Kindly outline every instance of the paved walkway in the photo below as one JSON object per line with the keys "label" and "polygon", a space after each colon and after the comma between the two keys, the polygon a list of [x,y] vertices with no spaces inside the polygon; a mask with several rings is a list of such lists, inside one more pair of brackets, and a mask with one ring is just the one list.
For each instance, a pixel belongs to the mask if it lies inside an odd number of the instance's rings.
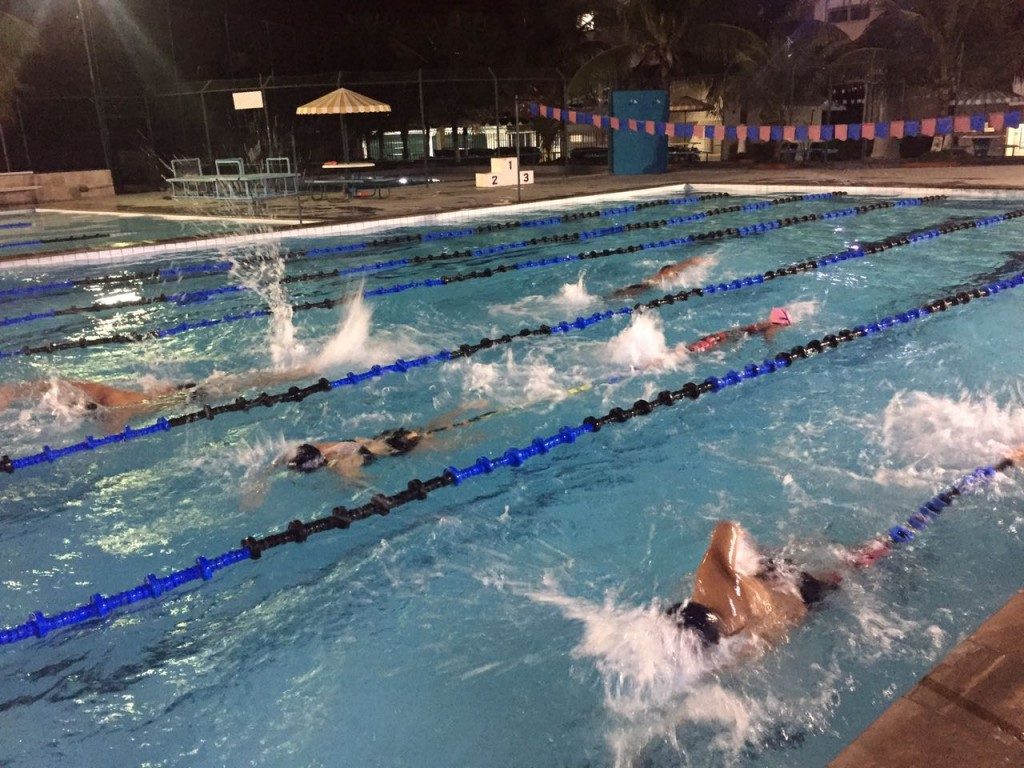
{"label": "paved walkway", "polygon": [[[559,167],[539,167],[535,184],[522,187],[522,202],[526,202],[689,183],[839,187],[928,187],[966,189],[1024,190],[1024,164],[941,166],[932,164],[912,166],[835,165],[809,168],[787,166],[773,167],[713,164],[664,174],[637,176],[614,176],[603,170],[569,175]],[[301,218],[327,223],[344,223],[506,205],[517,202],[516,188],[476,189],[470,179],[455,179],[425,186],[395,187],[387,199],[367,198],[348,200],[336,193],[319,202],[303,197]],[[154,192],[78,201],[54,206],[66,209],[206,216],[246,216],[245,207],[210,201],[173,201],[164,193]],[[270,201],[258,215],[297,220],[299,212],[294,198]]]}
{"label": "paved walkway", "polygon": [[959,768],[993,768],[997,766],[1024,767],[1024,593],[1022,589],[972,635],[955,648],[907,694],[896,702],[830,764],[830,768],[936,768],[955,765]]}

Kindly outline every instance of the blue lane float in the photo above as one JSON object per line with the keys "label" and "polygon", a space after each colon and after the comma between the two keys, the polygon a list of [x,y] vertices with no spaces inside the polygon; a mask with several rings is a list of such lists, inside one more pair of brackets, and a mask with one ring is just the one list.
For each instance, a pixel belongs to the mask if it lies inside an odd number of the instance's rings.
{"label": "blue lane float", "polygon": [[[362,372],[350,372],[344,377],[333,381],[323,378],[305,387],[293,386],[286,391],[274,394],[263,393],[252,399],[240,397],[231,402],[160,420],[140,429],[125,428],[124,432],[101,439],[91,438],[56,450],[45,445],[42,451],[22,457],[0,456],[0,472],[10,473],[107,445],[125,442],[231,412],[244,412],[258,406],[269,407],[284,402],[300,402],[308,397],[361,383],[392,374],[404,374],[415,368],[472,356],[480,351],[534,336],[550,336],[579,331],[618,316],[628,316],[634,313],[763,284],[768,281],[828,267],[846,260],[855,259],[940,236],[946,233],[992,225],[1008,219],[1024,216],[1024,208],[1015,211],[966,222],[948,223],[936,228],[894,236],[884,241],[852,247],[840,253],[809,260],[726,283],[687,290],[652,300],[558,323],[530,328],[473,343],[465,343],[452,350],[444,350],[409,361],[399,359],[388,365],[376,365]],[[217,321],[200,321],[199,325],[185,323],[168,335],[199,327],[214,326]],[[865,334],[875,333],[878,329],[867,327]],[[1004,283],[992,283],[997,291]]]}
{"label": "blue lane float", "polygon": [[0,230],[9,230],[29,228],[33,226],[32,222],[24,221],[18,221],[16,222],[0,223]]}
{"label": "blue lane float", "polygon": [[[940,200],[943,196],[874,203],[822,213],[772,220],[740,228],[729,228],[646,243],[556,257],[503,264],[475,271],[397,284],[364,291],[361,295],[366,298],[399,293],[420,288],[442,287],[454,283],[490,277],[506,272],[549,267],[647,250],[684,247],[727,238],[740,238],[756,235],[806,223],[866,214],[881,209],[919,205]],[[249,312],[147,331],[124,331],[110,336],[39,344],[35,346],[26,345],[16,349],[0,350],[0,359],[122,343],[135,343],[151,339],[162,338],[201,328],[207,328],[239,320],[267,316],[269,310],[254,310]],[[213,296],[236,293],[247,290],[239,286],[225,286],[219,288],[104,305],[99,309],[108,309],[168,302],[180,305],[205,301]],[[19,324],[49,317],[71,314],[76,311],[94,311],[98,306],[53,311],[47,315],[33,314],[0,320],[0,326]],[[293,311],[333,308],[347,301],[346,297],[290,305]]]}
{"label": "blue lane float", "polygon": [[[106,596],[96,592],[89,601],[65,611],[49,614],[37,610],[23,623],[0,631],[0,645],[10,645],[32,638],[42,638],[56,630],[104,618],[119,609],[148,600],[154,600],[194,582],[210,581],[217,572],[247,560],[260,560],[265,552],[283,545],[305,543],[311,535],[350,528],[351,524],[377,515],[386,516],[394,510],[448,486],[458,486],[470,480],[503,469],[516,468],[559,447],[569,445],[595,433],[685,401],[693,401],[751,380],[789,369],[793,365],[859,339],[888,331],[978,299],[989,297],[1024,284],[1024,272],[1010,279],[963,291],[881,319],[813,339],[778,355],[699,381],[690,381],[677,390],[662,390],[653,400],[639,399],[630,408],[614,407],[601,417],[587,416],[578,426],[565,426],[550,436],[538,437],[523,447],[512,447],[493,457],[484,456],[464,467],[449,466],[430,480],[411,479],[404,490],[391,494],[378,493],[368,502],[351,510],[341,505],[332,509],[328,515],[308,521],[292,520],[283,531],[258,538],[250,536],[242,539],[241,546],[210,558],[200,556],[190,565],[161,577],[151,573],[137,586]],[[984,466],[953,487],[957,495],[988,481],[998,468]],[[950,492],[936,496],[945,505]]]}
{"label": "blue lane float", "polygon": [[[436,259],[448,260],[460,256],[474,258],[497,255],[550,243],[534,239],[471,249],[461,253],[407,258],[309,274],[285,276],[281,283],[304,282],[356,275],[414,264],[419,264]],[[819,193],[814,195],[800,195],[748,204],[714,209],[687,216],[664,219],[654,222],[640,222],[585,232],[572,233],[556,238],[557,242],[573,242],[589,240],[644,228],[674,226],[703,220],[726,213],[761,210],[787,203],[804,201],[810,198],[817,200],[827,199],[837,193]],[[75,306],[53,311],[60,316],[111,311],[132,307],[163,303],[185,304],[204,302],[226,295],[251,292],[248,288],[236,284],[216,288],[139,298],[113,303],[95,303],[84,306]],[[185,270],[190,274],[197,275],[231,270],[231,262],[222,262],[221,265],[195,265],[161,272],[169,274]],[[0,319],[0,327],[21,324],[41,319],[41,314],[31,314]],[[675,200],[678,204],[700,201],[700,196]],[[408,287],[425,287],[429,282],[406,283]],[[562,263],[557,261],[546,261],[544,266]],[[400,292],[384,290],[374,295]]]}
{"label": "blue lane float", "polygon": [[[439,241],[521,227],[533,228],[568,223],[585,219],[666,206],[680,206],[717,198],[728,197],[728,193],[709,193],[661,199],[596,211],[588,211],[530,220],[518,221],[430,233],[414,233],[332,246],[320,247],[283,254],[286,260],[322,258],[328,256],[349,254],[406,243]],[[61,291],[98,284],[112,284],[141,280],[176,281],[185,278],[199,277],[229,272],[233,266],[231,261],[214,261],[164,268],[153,271],[141,271],[9,289],[0,292],[0,300],[32,295],[44,291]],[[362,274],[418,263],[416,258],[394,259],[337,271],[338,276]]]}

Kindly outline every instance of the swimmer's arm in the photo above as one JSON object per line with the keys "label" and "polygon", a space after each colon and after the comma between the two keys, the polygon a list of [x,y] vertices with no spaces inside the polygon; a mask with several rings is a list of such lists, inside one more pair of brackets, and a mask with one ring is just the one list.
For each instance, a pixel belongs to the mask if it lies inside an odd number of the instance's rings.
{"label": "swimmer's arm", "polygon": [[328,467],[337,475],[347,482],[363,486],[367,485],[362,468],[365,461],[363,456],[357,453],[342,456],[329,462]]}
{"label": "swimmer's arm", "polygon": [[647,290],[651,287],[649,282],[644,282],[633,284],[624,288],[618,289],[610,294],[608,298],[616,299],[633,297]]}
{"label": "swimmer's arm", "polygon": [[694,599],[712,609],[722,619],[724,634],[731,635],[743,630],[749,622],[745,597],[742,588],[741,577],[737,570],[739,553],[742,543],[743,532],[739,525],[732,522],[724,521],[717,524],[712,534],[708,549],[695,575]]}
{"label": "swimmer's arm", "polygon": [[439,416],[427,423],[424,432],[428,433],[432,432],[445,430],[451,428],[462,414],[472,410],[484,410],[488,405],[488,401],[479,399],[462,405]]}

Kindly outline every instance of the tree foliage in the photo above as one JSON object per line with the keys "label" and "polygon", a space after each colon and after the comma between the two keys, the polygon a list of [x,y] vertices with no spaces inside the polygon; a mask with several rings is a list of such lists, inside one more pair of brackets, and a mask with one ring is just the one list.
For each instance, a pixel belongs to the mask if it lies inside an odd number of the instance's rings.
{"label": "tree foliage", "polygon": [[10,108],[17,83],[18,73],[27,55],[37,43],[37,36],[33,26],[8,13],[0,11],[0,117],[5,116]]}

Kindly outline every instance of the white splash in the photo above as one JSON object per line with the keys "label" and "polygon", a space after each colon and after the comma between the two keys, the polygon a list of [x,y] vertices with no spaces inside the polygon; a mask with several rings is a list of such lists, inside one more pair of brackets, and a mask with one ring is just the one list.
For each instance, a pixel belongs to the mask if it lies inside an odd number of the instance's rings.
{"label": "white splash", "polygon": [[502,361],[491,363],[481,363],[468,359],[461,367],[466,392],[493,402],[508,405],[526,405],[544,401],[555,402],[567,396],[567,389],[573,379],[569,370],[557,370],[549,361],[540,356],[527,356],[523,361],[516,361],[511,350],[507,350]]}
{"label": "white splash", "polygon": [[586,271],[582,271],[575,282],[563,284],[558,293],[550,296],[542,295],[530,295],[508,304],[493,304],[489,309],[490,314],[518,317],[526,317],[535,318],[540,314],[550,310],[576,310],[590,305],[597,301],[597,297],[588,293],[585,286]]}
{"label": "white splash", "polygon": [[565,617],[583,624],[583,636],[572,652],[575,658],[591,660],[603,680],[604,706],[613,715],[614,725],[606,737],[617,766],[631,766],[647,745],[661,739],[677,747],[678,731],[689,723],[711,724],[721,729],[714,739],[714,747],[735,752],[752,736],[765,716],[760,705],[748,697],[727,690],[708,678],[710,673],[732,661],[741,649],[735,641],[727,640],[713,652],[703,651],[692,633],[680,632],[656,602],[646,606],[620,605],[611,594],[600,604],[565,595],[551,577],[545,577],[541,588],[524,592],[532,601],[557,607]]}
{"label": "white splash", "polygon": [[816,300],[795,301],[785,305],[785,309],[787,310],[794,325],[798,325],[808,320],[816,315],[820,308],[820,302]]}
{"label": "white splash", "polygon": [[618,368],[624,367],[632,370],[663,369],[675,369],[687,356],[685,345],[681,344],[673,348],[667,347],[662,321],[658,315],[650,312],[633,314],[630,325],[606,344],[607,359]]}
{"label": "white splash", "polygon": [[894,395],[885,409],[882,426],[882,445],[897,464],[904,466],[910,461],[916,471],[929,474],[929,470],[968,469],[997,460],[1024,441],[1024,406],[1013,404],[1002,406],[991,395],[977,396],[963,394],[956,398],[932,395],[924,392],[916,391]]}
{"label": "white splash", "polygon": [[588,293],[584,284],[586,273],[585,271],[580,273],[577,282],[564,284],[561,288],[560,292],[556,300],[559,305],[568,308],[578,308],[588,306],[596,301],[596,297]]}

